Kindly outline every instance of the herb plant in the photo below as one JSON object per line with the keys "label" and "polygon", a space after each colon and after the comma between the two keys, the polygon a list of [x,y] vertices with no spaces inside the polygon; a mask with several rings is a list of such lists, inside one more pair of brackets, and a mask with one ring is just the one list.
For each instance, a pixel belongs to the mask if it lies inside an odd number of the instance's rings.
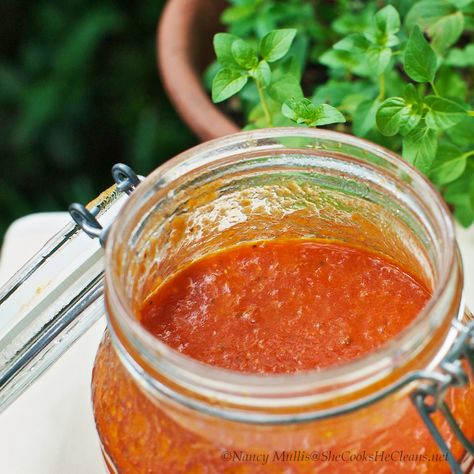
{"label": "herb plant", "polygon": [[[335,108],[327,104],[316,106],[308,99],[304,99],[298,79],[285,67],[279,67],[278,62],[287,55],[296,34],[296,29],[281,29],[272,31],[265,35],[259,43],[258,52],[246,41],[234,35],[226,33],[220,33],[214,36],[214,47],[218,61],[222,67],[214,78],[212,85],[212,99],[216,103],[226,100],[241,91],[251,78],[258,93],[259,102],[249,114],[250,127],[284,125],[293,122],[310,126],[323,125],[345,121],[344,116]],[[273,71],[271,65],[275,65]]]}
{"label": "herb plant", "polygon": [[474,0],[396,0],[384,2],[337,1],[333,2],[294,0],[283,2],[276,0],[233,0],[222,18],[231,33],[216,35],[214,44],[218,61],[207,72],[207,84],[212,77],[213,100],[217,103],[230,98],[224,107],[227,112],[245,117],[243,125],[248,128],[286,125],[317,126],[335,124],[337,129],[370,139],[397,152],[429,177],[453,207],[456,216],[463,225],[468,226],[474,222],[474,50]]}

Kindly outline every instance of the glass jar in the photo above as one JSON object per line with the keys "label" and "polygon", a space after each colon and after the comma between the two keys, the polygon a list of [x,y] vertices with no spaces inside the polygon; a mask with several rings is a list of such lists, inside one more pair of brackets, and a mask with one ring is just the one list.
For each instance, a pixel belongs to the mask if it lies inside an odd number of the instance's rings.
{"label": "glass jar", "polygon": [[[462,462],[464,470],[472,459],[439,409],[449,406],[456,424],[469,440],[474,438],[474,388],[466,378],[468,361],[455,361],[452,353],[470,317],[462,304],[462,269],[448,209],[432,185],[403,160],[379,146],[345,134],[306,128],[282,128],[239,133],[200,145],[163,164],[135,190],[121,212],[107,240],[105,299],[109,326],[97,354],[92,383],[95,420],[109,472],[125,473],[350,473],[450,472],[449,462]],[[248,375],[206,365],[168,347],[146,331],[135,318],[142,302],[160,283],[197,258],[222,248],[249,242],[283,237],[336,240],[372,250],[393,261],[431,289],[432,297],[413,323],[375,352],[340,366],[289,375]],[[437,445],[432,434],[442,436]]]}

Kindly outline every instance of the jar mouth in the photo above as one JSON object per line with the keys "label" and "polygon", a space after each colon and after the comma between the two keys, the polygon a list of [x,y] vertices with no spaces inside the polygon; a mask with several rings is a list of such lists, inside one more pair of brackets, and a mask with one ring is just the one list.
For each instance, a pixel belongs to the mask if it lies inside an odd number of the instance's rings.
{"label": "jar mouth", "polygon": [[[277,406],[291,398],[293,404],[324,402],[346,394],[353,393],[378,384],[397,368],[405,366],[425,344],[429,335],[447,323],[447,314],[458,316],[461,308],[459,289],[462,277],[457,255],[453,223],[447,206],[434,186],[413,167],[395,154],[376,144],[343,133],[317,129],[286,127],[243,132],[207,142],[186,151],[165,163],[150,174],[133,193],[123,208],[108,237],[106,248],[105,294],[110,328],[120,352],[133,353],[132,361],[140,371],[164,374],[166,378],[192,392],[204,393],[214,399],[224,399],[240,406],[259,404],[263,407]],[[127,230],[138,227],[132,220],[151,194],[177,180],[192,170],[209,165],[226,157],[230,152],[244,154],[260,146],[268,152],[279,147],[278,140],[300,137],[322,143],[326,141],[347,146],[360,151],[356,159],[369,154],[381,160],[399,174],[409,176],[411,188],[422,204],[431,225],[436,227],[439,239],[438,275],[429,300],[413,322],[396,336],[376,350],[356,360],[321,369],[290,374],[247,374],[205,364],[173,349],[147,331],[136,318],[120,276],[119,253],[120,244],[129,238]],[[432,365],[438,364],[441,354],[432,360]]]}

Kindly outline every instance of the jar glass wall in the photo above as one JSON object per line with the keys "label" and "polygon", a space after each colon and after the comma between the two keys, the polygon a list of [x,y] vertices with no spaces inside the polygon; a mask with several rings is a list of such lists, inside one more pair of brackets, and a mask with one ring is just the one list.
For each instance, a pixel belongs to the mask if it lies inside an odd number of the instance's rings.
{"label": "jar glass wall", "polygon": [[[415,371],[435,369],[454,341],[451,320],[465,318],[461,304],[462,276],[449,213],[433,186],[400,158],[369,142],[333,132],[301,128],[261,130],[227,137],[195,147],[160,167],[140,185],[122,211],[107,241],[106,302],[110,328],[98,352],[93,378],[94,412],[104,454],[111,472],[235,472],[242,473],[291,472],[403,472],[450,472],[446,463],[408,396],[420,382],[400,384]],[[355,361],[332,368],[289,375],[248,375],[206,365],[179,353],[153,337],[139,323],[136,316],[144,300],[164,281],[194,260],[221,249],[257,241],[283,238],[331,240],[370,250],[396,263],[430,289],[433,297],[412,324],[378,350]],[[473,439],[474,391],[470,386],[447,390],[446,400],[467,436]],[[436,422],[458,460],[465,454],[444,420]]]}

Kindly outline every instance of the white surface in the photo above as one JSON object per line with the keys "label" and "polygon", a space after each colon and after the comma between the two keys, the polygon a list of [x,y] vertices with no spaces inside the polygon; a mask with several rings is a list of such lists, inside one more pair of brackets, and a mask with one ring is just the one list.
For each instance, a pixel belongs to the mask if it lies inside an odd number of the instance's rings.
{"label": "white surface", "polygon": [[[102,320],[97,323],[47,372],[0,416],[0,474],[101,474],[105,472],[93,419],[90,398],[90,382],[94,356],[106,323]],[[62,228],[70,219],[68,213],[48,213],[31,215],[16,221],[9,229],[5,237],[0,262],[0,284],[6,280],[54,234]]]}
{"label": "white surface", "polygon": [[[90,376],[95,353],[104,328],[102,319],[84,335],[51,369],[0,416],[0,474],[103,474],[104,470],[93,420],[90,399]],[[34,254],[49,237],[62,227],[68,218],[66,213],[32,215],[15,222],[7,233],[0,262],[0,281],[14,273],[28,258]],[[466,298],[469,306],[474,309],[474,227],[469,230],[458,229],[458,239],[463,256],[466,276]]]}

